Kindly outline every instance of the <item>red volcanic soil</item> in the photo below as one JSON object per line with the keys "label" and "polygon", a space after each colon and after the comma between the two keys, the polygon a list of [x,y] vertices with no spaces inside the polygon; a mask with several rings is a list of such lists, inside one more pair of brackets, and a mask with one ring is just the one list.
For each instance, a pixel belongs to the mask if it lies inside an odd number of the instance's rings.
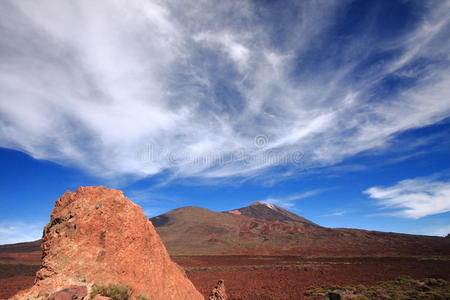
{"label": "red volcanic soil", "polygon": [[35,261],[33,262],[27,258],[26,262],[20,260],[21,256],[14,257],[14,254],[8,253],[8,256],[2,256],[6,253],[0,253],[0,299],[5,299],[10,297],[17,293],[18,291],[26,289],[32,286],[34,282],[35,274],[39,268],[40,262],[40,257],[33,256]]}
{"label": "red volcanic soil", "polygon": [[[237,300],[296,299],[311,299],[304,296],[306,289],[313,286],[336,285],[372,284],[376,282],[394,279],[405,274],[417,279],[432,277],[450,279],[450,257],[445,257],[326,257],[310,258],[294,256],[179,256],[172,259],[185,269],[189,278],[203,295],[207,296],[218,279],[224,279],[227,292],[231,299]],[[0,299],[8,298],[18,291],[32,286],[34,279],[34,273],[38,268],[39,260],[35,260],[34,265],[26,264],[18,264],[20,260],[8,261],[3,260],[0,265]]]}
{"label": "red volcanic soil", "polygon": [[343,258],[319,258],[251,256],[198,256],[196,257],[173,257],[175,261],[185,268],[189,277],[199,291],[206,296],[217,279],[224,279],[228,295],[232,299],[253,299],[280,299],[313,299],[304,296],[306,289],[313,286],[318,287],[328,285],[347,285],[360,284],[369,285],[376,282],[390,280],[406,275],[419,279],[429,277],[450,279],[450,259],[437,260],[430,258],[356,258],[347,257]]}
{"label": "red volcanic soil", "polygon": [[34,276],[17,276],[13,277],[5,278],[0,278],[0,299],[7,299],[22,290],[24,290],[33,286],[34,280]]}
{"label": "red volcanic soil", "polygon": [[31,263],[35,262],[40,261],[42,255],[42,251],[32,251],[34,252],[25,253],[27,252],[19,253],[1,253],[0,251],[0,263],[7,261],[16,261],[22,263]]}
{"label": "red volcanic soil", "polygon": [[26,289],[32,286],[34,281],[36,271],[38,270],[41,262],[42,252],[40,249],[40,240],[37,241],[7,245],[0,245],[0,299],[5,299],[17,293],[18,291]]}

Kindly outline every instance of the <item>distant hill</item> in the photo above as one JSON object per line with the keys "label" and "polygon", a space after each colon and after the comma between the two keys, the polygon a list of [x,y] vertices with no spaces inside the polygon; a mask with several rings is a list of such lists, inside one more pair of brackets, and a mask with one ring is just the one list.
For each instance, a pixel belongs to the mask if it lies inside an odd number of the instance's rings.
{"label": "distant hill", "polygon": [[439,237],[413,235],[341,228],[337,229],[322,227],[304,218],[275,205],[256,202],[249,206],[225,212],[217,212],[197,207],[182,207],[150,219],[157,230],[169,252],[173,255],[318,255],[340,255],[344,256],[355,255],[450,255],[450,239]]}
{"label": "distant hill", "polygon": [[4,252],[13,253],[30,252],[37,251],[41,251],[41,241],[43,240],[35,240],[37,241],[19,243],[4,245],[0,245],[0,254],[1,252],[6,253]]}

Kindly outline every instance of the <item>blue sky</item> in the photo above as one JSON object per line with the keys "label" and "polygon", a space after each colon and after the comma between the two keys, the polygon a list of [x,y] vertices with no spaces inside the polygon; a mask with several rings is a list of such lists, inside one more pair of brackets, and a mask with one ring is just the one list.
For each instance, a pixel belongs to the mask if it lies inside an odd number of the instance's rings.
{"label": "blue sky", "polygon": [[221,211],[244,206],[256,200],[277,204],[325,226],[357,228],[445,236],[450,230],[450,1],[221,1],[196,1],[188,4],[183,1],[42,1],[36,2],[20,0],[0,3],[0,244],[37,239],[48,220],[54,201],[65,191],[84,185],[101,185],[121,189],[151,217],[180,206],[193,205]]}

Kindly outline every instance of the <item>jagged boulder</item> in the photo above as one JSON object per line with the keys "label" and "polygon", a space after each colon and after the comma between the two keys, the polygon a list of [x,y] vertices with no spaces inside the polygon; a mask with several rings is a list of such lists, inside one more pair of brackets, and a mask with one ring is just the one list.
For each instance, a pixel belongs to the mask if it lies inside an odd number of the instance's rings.
{"label": "jagged boulder", "polygon": [[219,280],[216,285],[213,289],[208,299],[209,300],[228,300],[228,299],[225,288],[224,280]]}
{"label": "jagged boulder", "polygon": [[43,255],[42,265],[36,276],[36,280],[33,287],[13,297],[14,300],[37,299],[47,299],[52,296],[63,296],[60,291],[65,291],[72,286],[85,286],[90,290],[93,284],[98,285],[118,284],[129,286],[132,300],[141,295],[153,300],[165,300],[174,299],[199,300],[203,298],[186,276],[181,268],[172,262],[164,246],[150,221],[145,216],[140,207],[127,199],[121,191],[98,187],[80,187],[73,193],[68,191],[56,201],[50,222],[45,228],[42,245]]}

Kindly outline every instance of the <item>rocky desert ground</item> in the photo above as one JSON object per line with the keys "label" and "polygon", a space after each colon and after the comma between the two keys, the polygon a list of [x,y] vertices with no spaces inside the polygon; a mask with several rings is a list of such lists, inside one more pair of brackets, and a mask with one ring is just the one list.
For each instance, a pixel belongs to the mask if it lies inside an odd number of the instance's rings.
{"label": "rocky desert ground", "polygon": [[[322,257],[318,258],[291,256],[179,256],[172,259],[186,271],[188,277],[199,291],[207,297],[219,277],[225,281],[227,293],[230,299],[323,299],[323,297],[306,296],[308,289],[330,286],[339,287],[361,285],[369,287],[379,282],[390,281],[406,276],[416,279],[435,278],[441,278],[450,281],[450,257]],[[32,286],[35,278],[34,274],[40,267],[40,251],[34,251],[29,253],[13,252],[2,252],[0,264],[0,299],[6,299],[21,290]]]}

